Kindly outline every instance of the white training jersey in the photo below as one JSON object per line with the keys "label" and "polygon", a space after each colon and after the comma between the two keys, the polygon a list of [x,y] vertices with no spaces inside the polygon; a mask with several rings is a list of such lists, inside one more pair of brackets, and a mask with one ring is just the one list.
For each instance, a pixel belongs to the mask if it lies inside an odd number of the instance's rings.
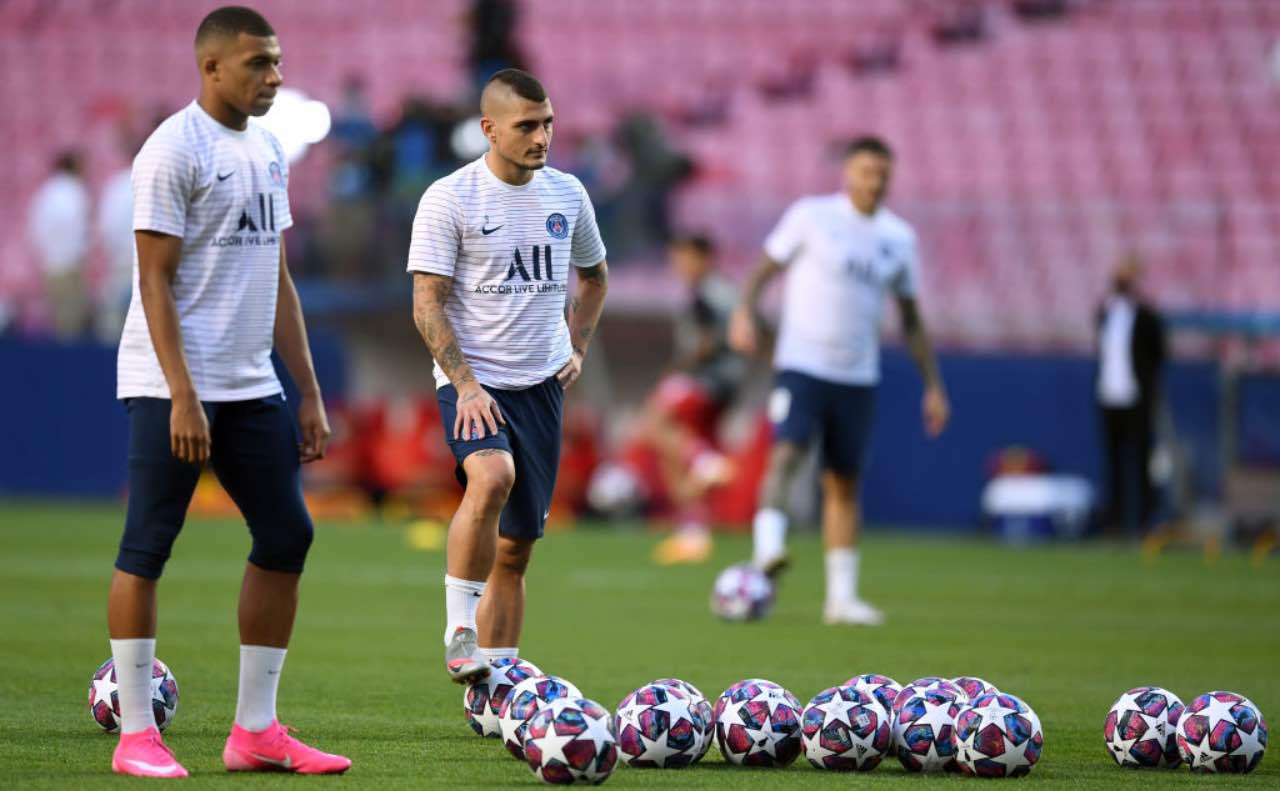
{"label": "white training jersey", "polygon": [[763,244],[766,255],[786,268],[784,304],[773,363],[777,370],[792,370],[842,384],[871,385],[879,381],[879,329],[885,291],[904,297],[916,297],[919,286],[919,254],[915,233],[907,223],[883,206],[870,216],[859,213],[845,193],[801,198],[789,208]]}
{"label": "white training jersey", "polygon": [[[281,146],[273,135],[252,121],[243,132],[226,128],[194,102],[164,121],[149,137],[134,161],[132,171],[133,229],[154,231],[183,238],[181,257],[172,285],[187,363],[198,398],[203,401],[237,401],[269,396],[282,391],[271,362],[279,273],[281,233],[293,224],[287,195],[288,165]],[[119,348],[117,397],[171,397],[151,340],[139,290],[136,249],[132,296]]]}
{"label": "white training jersey", "polygon": [[[569,265],[588,268],[603,262],[606,255],[589,196],[578,178],[550,167],[537,170],[529,183],[517,187],[498,179],[481,157],[431,185],[420,201],[413,227],[407,270],[451,277],[454,285],[444,308],[462,353],[481,384],[501,389],[524,389],[544,381],[563,367],[572,354],[565,312]],[[450,383],[438,363],[433,367],[437,389]]]}

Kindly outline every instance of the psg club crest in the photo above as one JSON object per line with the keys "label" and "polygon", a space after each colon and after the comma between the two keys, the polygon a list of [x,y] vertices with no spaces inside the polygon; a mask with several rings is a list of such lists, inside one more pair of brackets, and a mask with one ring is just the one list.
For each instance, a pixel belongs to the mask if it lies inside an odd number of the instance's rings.
{"label": "psg club crest", "polygon": [[552,213],[548,218],[546,222],[546,227],[550,236],[556,239],[563,239],[567,237],[568,233],[568,224],[564,215],[560,213]]}
{"label": "psg club crest", "polygon": [[277,162],[273,161],[269,164],[269,176],[273,185],[283,187],[284,185],[284,181],[280,165]]}

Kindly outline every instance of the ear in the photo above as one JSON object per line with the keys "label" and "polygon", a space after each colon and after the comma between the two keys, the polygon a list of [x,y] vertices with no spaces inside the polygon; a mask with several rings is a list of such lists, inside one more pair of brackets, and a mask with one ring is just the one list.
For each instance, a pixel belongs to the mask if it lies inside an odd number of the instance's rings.
{"label": "ear", "polygon": [[496,143],[496,123],[491,119],[487,117],[482,117],[480,121],[481,128],[485,138],[492,143]]}
{"label": "ear", "polygon": [[219,64],[217,57],[210,53],[206,53],[200,56],[199,61],[200,72],[204,76],[217,78]]}

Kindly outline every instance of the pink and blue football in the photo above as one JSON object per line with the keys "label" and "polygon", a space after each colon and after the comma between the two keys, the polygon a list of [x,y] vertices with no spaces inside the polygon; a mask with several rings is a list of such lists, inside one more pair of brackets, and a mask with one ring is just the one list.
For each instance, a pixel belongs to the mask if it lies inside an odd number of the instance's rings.
{"label": "pink and blue football", "polygon": [[618,753],[608,711],[594,701],[578,697],[568,697],[554,700],[544,706],[528,722],[524,744],[524,757],[535,776],[547,784],[599,784],[607,780],[616,766]]}
{"label": "pink and blue football", "polygon": [[492,661],[489,676],[468,686],[464,693],[464,712],[469,725],[479,736],[501,738],[500,714],[502,705],[511,690],[522,681],[543,674],[536,666],[524,659],[503,657]]}
{"label": "pink and blue football", "polygon": [[762,680],[752,679],[732,686],[717,703],[716,737],[718,746],[725,760],[736,765],[758,767],[785,767],[792,763],[802,751],[801,722],[802,707],[796,697],[778,685]]}
{"label": "pink and blue football", "polygon": [[690,697],[694,708],[702,725],[699,750],[693,760],[694,764],[702,759],[715,741],[714,731],[715,725],[715,720],[712,706],[697,687],[681,679],[668,677],[650,682],[651,685],[670,686],[680,690]]}
{"label": "pink and blue football", "polygon": [[1269,740],[1268,727],[1258,707],[1246,697],[1233,692],[1215,691],[1200,695],[1187,705],[1176,727],[1176,740],[1182,758],[1194,772],[1243,774],[1253,771],[1262,760]]}
{"label": "pink and blue football", "polygon": [[1026,775],[1038,761],[1043,749],[1043,733],[1038,717],[1027,704],[1015,696],[1005,693],[990,693],[980,696],[960,712],[955,724],[954,741],[958,765],[963,774],[981,777],[1015,777]]}
{"label": "pink and blue football", "polygon": [[1172,767],[1182,763],[1176,740],[1176,726],[1185,707],[1182,701],[1173,693],[1160,687],[1142,686],[1127,691],[1118,698],[1109,711],[1104,721],[1104,739],[1108,753],[1119,765],[1142,768]]}
{"label": "pink and blue football", "polygon": [[[112,733],[120,727],[121,721],[117,682],[113,658],[108,658],[93,674],[88,691],[88,706],[92,717],[105,732]],[[158,729],[163,732],[171,725],[176,714],[179,700],[178,682],[166,664],[157,658],[153,660],[151,680],[151,700],[153,715]]]}
{"label": "pink and blue football", "polygon": [[525,756],[523,751],[525,736],[529,720],[550,702],[564,698],[582,698],[581,692],[572,683],[553,675],[540,675],[523,680],[513,687],[500,709],[499,720],[502,738],[506,749],[518,760],[524,760]]}
{"label": "pink and blue football", "polygon": [[956,720],[962,706],[951,692],[944,689],[937,689],[908,694],[909,685],[898,698],[893,730],[894,747],[901,763],[909,771],[920,772],[957,771],[953,736]]}
{"label": "pink and blue football", "polygon": [[802,716],[802,746],[807,759],[815,768],[838,771],[870,770],[875,768],[892,747],[891,716],[873,695],[860,691],[851,685],[826,689],[817,694],[804,709]]}

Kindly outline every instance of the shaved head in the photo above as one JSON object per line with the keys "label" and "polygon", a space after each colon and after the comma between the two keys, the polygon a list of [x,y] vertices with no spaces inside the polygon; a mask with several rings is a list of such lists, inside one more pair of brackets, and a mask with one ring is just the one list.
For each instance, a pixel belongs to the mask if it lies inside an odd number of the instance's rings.
{"label": "shaved head", "polygon": [[487,158],[494,172],[514,183],[526,183],[532,176],[532,172],[545,166],[552,134],[553,113],[550,101],[541,83],[529,73],[516,69],[504,69],[493,75],[483,89],[480,102],[482,130],[491,146]]}

